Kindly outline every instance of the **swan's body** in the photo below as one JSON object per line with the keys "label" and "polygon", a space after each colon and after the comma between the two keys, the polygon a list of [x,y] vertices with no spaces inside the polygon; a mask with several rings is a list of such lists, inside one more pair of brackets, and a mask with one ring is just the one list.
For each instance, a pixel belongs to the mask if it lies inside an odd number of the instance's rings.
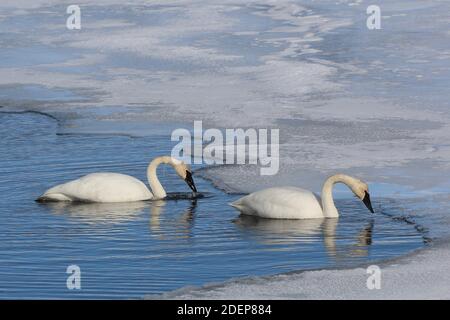
{"label": "swan's body", "polygon": [[189,169],[184,163],[176,159],[167,156],[155,158],[149,165],[147,169],[147,178],[153,193],[152,193],[143,182],[131,176],[117,173],[112,173],[106,172],[89,174],[80,178],[51,188],[36,200],[39,201],[70,201],[110,203],[115,202],[125,202],[140,201],[154,199],[161,199],[165,197],[166,193],[157,177],[156,170],[159,164],[163,163],[172,165],[180,177],[185,180],[194,192],[196,192],[195,186]]}
{"label": "swan's body", "polygon": [[280,187],[276,188],[270,188],[252,193],[230,204],[239,210],[244,214],[258,216],[264,218],[293,219],[299,219],[299,213],[303,213],[301,218],[305,219],[310,218],[324,218],[321,206],[316,197],[312,192],[300,188],[290,187]]}
{"label": "swan's body", "polygon": [[124,202],[148,200],[153,198],[153,195],[143,182],[131,176],[117,173],[111,173],[105,172],[103,173],[92,173],[75,180],[62,184],[56,186],[46,191],[41,197],[47,198],[47,200],[64,201],[102,202]]}
{"label": "swan's body", "polygon": [[349,186],[354,193],[364,202],[371,212],[373,212],[368,191],[368,186],[363,182],[350,176],[339,174],[328,178],[324,184],[322,191],[322,198],[307,190],[293,187],[279,187],[266,189],[252,193],[237,200],[230,204],[244,214],[256,216],[264,218],[287,219],[333,218],[340,216],[336,207],[335,207],[332,195],[332,189],[335,183],[341,182]]}

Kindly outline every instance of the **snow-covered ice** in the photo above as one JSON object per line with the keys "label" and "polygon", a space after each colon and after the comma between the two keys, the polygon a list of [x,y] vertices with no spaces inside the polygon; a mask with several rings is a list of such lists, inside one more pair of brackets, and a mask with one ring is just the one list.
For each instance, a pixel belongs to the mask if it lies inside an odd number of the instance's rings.
{"label": "snow-covered ice", "polygon": [[366,283],[368,278],[367,269],[362,267],[353,269],[335,270],[325,270],[307,271],[296,274],[287,274],[269,277],[252,278],[207,286],[200,288],[184,288],[158,297],[160,298],[175,299],[316,299],[320,300],[337,299],[450,299],[448,264],[450,257],[450,247],[448,243],[440,243],[435,245],[433,249],[414,254],[392,261],[377,264],[381,271],[381,288],[369,290]]}
{"label": "snow-covered ice", "polygon": [[[67,1],[1,1],[0,9],[0,104],[5,109],[32,109],[48,112],[63,119],[64,130],[72,130],[76,124],[96,122],[96,130],[150,133],[144,129],[147,123],[165,122],[189,126],[195,120],[203,120],[204,127],[268,127],[280,129],[280,173],[273,177],[260,177],[258,169],[251,166],[232,166],[212,167],[199,172],[227,191],[249,192],[266,186],[281,185],[296,185],[318,190],[326,175],[339,171],[361,176],[371,184],[375,198],[391,197],[404,200],[406,212],[428,228],[436,244],[424,251],[395,261],[381,264],[384,276],[383,289],[370,291],[365,288],[366,269],[314,271],[268,278],[237,281],[195,290],[184,290],[168,295],[177,297],[308,298],[449,298],[450,279],[444,271],[450,261],[448,240],[450,223],[449,214],[450,133],[449,96],[450,62],[449,1],[382,0],[377,3],[382,8],[382,30],[367,30],[366,23],[368,1],[355,0],[293,1],[128,1],[126,5],[117,0],[77,1],[82,11],[82,30],[68,31],[65,25]],[[89,130],[84,124],[79,130]]]}

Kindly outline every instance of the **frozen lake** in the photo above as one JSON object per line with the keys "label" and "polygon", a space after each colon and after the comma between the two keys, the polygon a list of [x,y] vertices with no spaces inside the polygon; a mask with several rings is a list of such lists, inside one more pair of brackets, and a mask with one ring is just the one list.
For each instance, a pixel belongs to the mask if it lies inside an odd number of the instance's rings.
{"label": "frozen lake", "polygon": [[[140,298],[147,294],[158,294],[186,286],[222,281],[235,277],[276,274],[289,271],[349,266],[399,256],[425,246],[427,234],[418,225],[393,218],[401,216],[400,208],[395,202],[379,199],[374,202],[379,213],[372,215],[357,199],[342,199],[336,202],[343,215],[338,219],[318,219],[299,221],[258,219],[241,217],[227,204],[240,196],[225,193],[212,187],[209,182],[194,176],[199,191],[205,193],[205,197],[194,200],[175,200],[112,204],[93,204],[37,203],[32,201],[49,187],[91,172],[109,171],[129,174],[144,180],[147,161],[158,155],[170,154],[170,145],[163,134],[140,138],[120,135],[78,134],[59,134],[56,120],[40,114],[30,113],[0,113],[2,143],[0,147],[1,206],[0,217],[0,298]],[[188,192],[187,186],[173,173],[170,167],[158,169],[162,182],[168,192]],[[82,290],[69,291],[66,286],[66,267],[78,264],[82,273]]]}
{"label": "frozen lake", "polygon": [[[450,62],[449,1],[380,0],[382,30],[367,30],[367,0],[278,1],[130,1],[125,5],[120,0],[78,1],[81,9],[81,30],[66,29],[66,6],[55,0],[19,0],[0,3],[0,154],[1,196],[0,297],[137,297],[237,277],[273,274],[287,271],[355,266],[394,257],[425,247],[424,265],[407,260],[406,267],[393,267],[399,281],[414,271],[448,264],[447,254],[425,241],[449,243],[450,121]],[[170,133],[177,128],[190,128],[194,120],[202,120],[205,128],[275,128],[280,130],[280,170],[276,176],[260,176],[258,168],[246,166],[197,167],[195,177],[200,190],[208,194],[207,198],[116,206],[72,206],[35,204],[32,200],[49,186],[95,171],[117,171],[144,179],[145,166],[153,156],[171,153]],[[326,176],[340,171],[368,181],[377,214],[372,215],[342,187],[334,191],[343,216],[337,221],[290,224],[242,219],[226,204],[242,194],[266,187],[292,185],[319,191]],[[83,289],[79,293],[65,289],[66,266],[79,263],[83,273]],[[169,191],[186,192],[187,187],[167,169],[160,172]],[[449,286],[431,271],[422,285],[409,287],[409,292],[428,293],[417,288]],[[271,290],[265,283],[256,289],[225,291],[221,298]],[[326,279],[340,281],[338,271]],[[326,293],[318,292],[312,296],[320,299]],[[394,288],[391,297],[399,297]],[[350,292],[339,287],[336,292]]]}

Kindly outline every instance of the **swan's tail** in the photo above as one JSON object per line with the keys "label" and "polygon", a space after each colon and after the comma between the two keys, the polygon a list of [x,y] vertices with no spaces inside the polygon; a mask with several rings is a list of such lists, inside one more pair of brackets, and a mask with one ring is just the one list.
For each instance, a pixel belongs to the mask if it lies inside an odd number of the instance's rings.
{"label": "swan's tail", "polygon": [[49,194],[45,193],[36,199],[35,201],[40,203],[51,202],[67,201],[71,201],[71,199],[63,194],[57,193],[51,193]]}
{"label": "swan's tail", "polygon": [[243,208],[241,203],[241,199],[239,199],[233,202],[227,204],[231,206],[238,210],[242,211]]}
{"label": "swan's tail", "polygon": [[55,202],[58,200],[55,200],[49,197],[43,195],[34,200],[39,203],[51,202]]}
{"label": "swan's tail", "polygon": [[237,208],[237,204],[236,204],[233,202],[229,202],[228,205],[233,206],[231,207]]}

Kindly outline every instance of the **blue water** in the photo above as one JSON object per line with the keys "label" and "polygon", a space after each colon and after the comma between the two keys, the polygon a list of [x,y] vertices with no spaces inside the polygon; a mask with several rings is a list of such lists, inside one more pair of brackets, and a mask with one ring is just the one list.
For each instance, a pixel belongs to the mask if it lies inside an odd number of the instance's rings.
{"label": "blue water", "polygon": [[[129,174],[146,182],[145,172],[148,162],[155,156],[170,154],[171,146],[170,137],[162,133],[140,138],[114,134],[62,134],[55,119],[37,113],[0,113],[0,298],[139,298],[145,295],[165,292],[189,285],[197,285],[250,275],[266,275],[297,270],[342,266],[352,266],[369,261],[395,257],[425,246],[426,233],[413,222],[389,217],[401,215],[399,204],[391,200],[375,199],[384,212],[371,215],[361,203],[352,199],[336,201],[342,215],[339,219],[295,221],[266,220],[240,217],[227,203],[241,196],[222,192],[194,174],[197,187],[205,196],[196,200],[189,199],[113,204],[39,204],[33,200],[51,186],[92,172],[111,171]],[[189,189],[172,171],[170,167],[159,168],[160,178],[167,191],[188,194]],[[66,288],[67,266],[76,264],[81,268],[81,290],[70,290]]]}

